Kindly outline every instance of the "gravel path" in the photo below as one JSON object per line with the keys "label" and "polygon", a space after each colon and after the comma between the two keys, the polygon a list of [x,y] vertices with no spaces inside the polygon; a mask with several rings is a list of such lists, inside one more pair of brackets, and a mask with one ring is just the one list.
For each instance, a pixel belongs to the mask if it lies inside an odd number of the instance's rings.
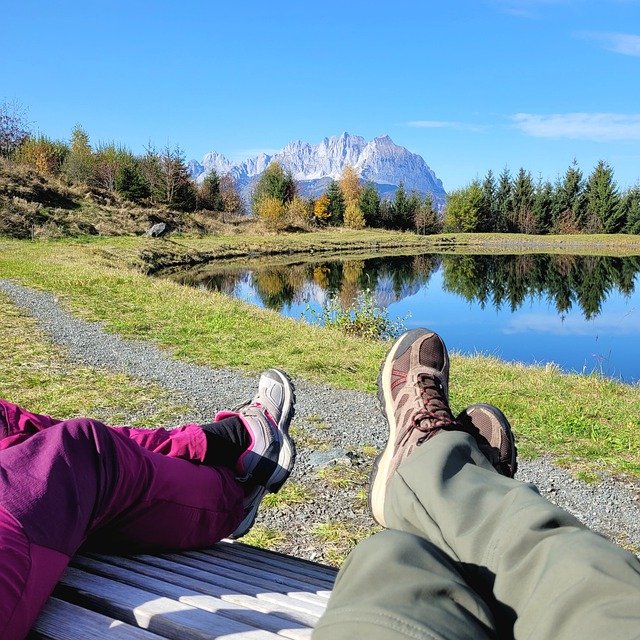
{"label": "gravel path", "polygon": [[[377,528],[366,510],[367,479],[375,449],[382,446],[386,438],[386,427],[373,395],[359,392],[340,390],[296,378],[296,416],[293,429],[297,437],[298,457],[292,480],[306,491],[302,503],[260,510],[257,524],[280,531],[282,540],[274,548],[310,559],[336,562],[352,541]],[[258,376],[247,376],[235,370],[210,368],[176,361],[150,343],[129,341],[105,332],[100,323],[90,323],[73,317],[64,311],[53,295],[41,293],[0,279],[0,287],[15,303],[37,319],[43,331],[53,342],[68,347],[70,359],[93,367],[113,370],[158,383],[174,392],[176,404],[186,403],[190,408],[184,422],[209,421],[214,412],[231,407],[253,395]],[[575,479],[546,458],[532,461],[521,461],[518,479],[536,484],[543,495],[570,511],[590,527],[636,550],[640,549],[640,483],[609,478],[596,485],[587,485]]]}

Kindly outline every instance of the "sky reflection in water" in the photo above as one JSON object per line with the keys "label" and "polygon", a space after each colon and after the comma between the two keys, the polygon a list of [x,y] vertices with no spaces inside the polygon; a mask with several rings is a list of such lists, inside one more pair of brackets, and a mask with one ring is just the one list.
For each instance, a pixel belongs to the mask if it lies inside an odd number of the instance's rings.
{"label": "sky reflection in water", "polygon": [[352,262],[322,262],[275,267],[270,271],[263,268],[254,272],[245,269],[224,275],[211,269],[180,276],[179,281],[224,291],[257,305],[278,309],[282,314],[295,318],[310,317],[307,307],[318,310],[328,295],[335,295],[346,305],[362,288],[371,287],[391,318],[404,318],[405,328],[429,327],[442,335],[450,351],[490,354],[509,361],[544,364],[553,362],[564,370],[588,373],[594,370],[632,384],[640,381],[640,259],[531,256],[439,256],[395,257]]}

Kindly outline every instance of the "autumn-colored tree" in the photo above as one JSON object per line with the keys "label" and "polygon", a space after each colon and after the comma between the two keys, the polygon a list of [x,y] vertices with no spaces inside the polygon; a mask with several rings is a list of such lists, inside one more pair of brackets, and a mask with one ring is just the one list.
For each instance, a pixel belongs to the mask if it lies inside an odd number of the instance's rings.
{"label": "autumn-colored tree", "polygon": [[358,173],[352,166],[348,165],[344,168],[338,182],[346,205],[354,204],[358,204],[362,193],[363,187]]}
{"label": "autumn-colored tree", "polygon": [[332,214],[329,211],[329,206],[330,202],[328,196],[324,193],[314,202],[313,212],[315,219],[319,222],[324,224],[328,221]]}
{"label": "autumn-colored tree", "polygon": [[241,214],[245,211],[244,207],[245,207],[243,199],[231,174],[227,173],[220,177],[220,190],[223,206],[223,212],[231,214]]}
{"label": "autumn-colored tree", "polygon": [[265,196],[254,204],[254,212],[256,216],[265,226],[269,231],[280,231],[285,229],[288,224],[286,207],[278,198],[270,196]]}
{"label": "autumn-colored tree", "polygon": [[287,214],[289,221],[294,225],[300,227],[304,227],[308,225],[313,217],[313,213],[309,201],[297,195],[286,205]]}
{"label": "autumn-colored tree", "polygon": [[36,137],[30,137],[23,142],[14,154],[14,160],[19,163],[30,165],[43,175],[55,176],[59,175],[66,156],[69,152],[69,148],[64,142],[51,140],[43,135]]}
{"label": "autumn-colored tree", "polygon": [[344,218],[344,226],[351,229],[362,229],[365,225],[365,220],[361,209],[357,202],[351,202],[345,207]]}

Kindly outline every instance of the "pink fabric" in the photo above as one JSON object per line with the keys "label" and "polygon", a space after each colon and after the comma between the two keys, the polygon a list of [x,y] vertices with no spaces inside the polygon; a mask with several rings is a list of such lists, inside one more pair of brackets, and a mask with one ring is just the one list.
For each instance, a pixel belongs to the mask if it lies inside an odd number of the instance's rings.
{"label": "pink fabric", "polygon": [[71,556],[85,543],[95,547],[120,549],[125,551],[182,549],[211,545],[233,532],[242,521],[244,491],[231,469],[211,467],[199,464],[206,452],[206,437],[197,425],[187,425],[179,429],[147,431],[125,427],[113,428],[91,419],[61,421],[32,413],[0,399],[0,638],[20,638],[26,634]]}
{"label": "pink fabric", "polygon": [[13,640],[24,637],[28,632],[33,623],[68,564],[69,557],[59,552],[30,543],[21,526],[10,514],[0,507],[0,584],[0,639]]}

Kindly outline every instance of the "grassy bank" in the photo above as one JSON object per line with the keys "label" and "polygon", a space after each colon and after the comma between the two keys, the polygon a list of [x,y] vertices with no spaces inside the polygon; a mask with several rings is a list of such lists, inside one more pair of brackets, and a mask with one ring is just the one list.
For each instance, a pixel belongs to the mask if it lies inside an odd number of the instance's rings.
{"label": "grassy bank", "polygon": [[[160,244],[149,240],[127,238],[84,242],[39,243],[0,241],[0,277],[56,294],[64,307],[87,320],[103,320],[108,330],[127,336],[153,341],[177,358],[217,367],[227,366],[255,372],[270,366],[281,366],[294,375],[347,388],[374,391],[379,364],[387,345],[366,342],[326,329],[317,329],[217,294],[148,278],[138,269],[128,266],[140,260],[140,254]],[[595,479],[600,472],[625,472],[640,479],[640,387],[624,385],[595,376],[563,375],[552,367],[526,367],[484,357],[463,357],[453,354],[451,378],[451,404],[456,411],[473,402],[486,401],[500,406],[512,421],[522,456],[553,453],[587,479]],[[238,249],[235,239],[221,238],[210,240],[174,240],[179,252]],[[0,373],[1,389],[20,395],[27,373],[19,367],[4,368]],[[30,321],[20,316],[18,321],[3,329],[5,351],[21,340],[20,328]],[[56,381],[57,373],[36,388],[30,401],[50,402],[45,390]],[[56,395],[64,397],[73,386],[89,391],[99,383],[89,378],[76,382]],[[276,239],[255,238],[256,246],[275,246]],[[297,236],[287,241],[300,248],[307,239]],[[338,242],[337,236],[327,235],[326,242]],[[127,380],[119,387],[137,384]],[[41,410],[53,412],[52,408],[39,406]]]}

